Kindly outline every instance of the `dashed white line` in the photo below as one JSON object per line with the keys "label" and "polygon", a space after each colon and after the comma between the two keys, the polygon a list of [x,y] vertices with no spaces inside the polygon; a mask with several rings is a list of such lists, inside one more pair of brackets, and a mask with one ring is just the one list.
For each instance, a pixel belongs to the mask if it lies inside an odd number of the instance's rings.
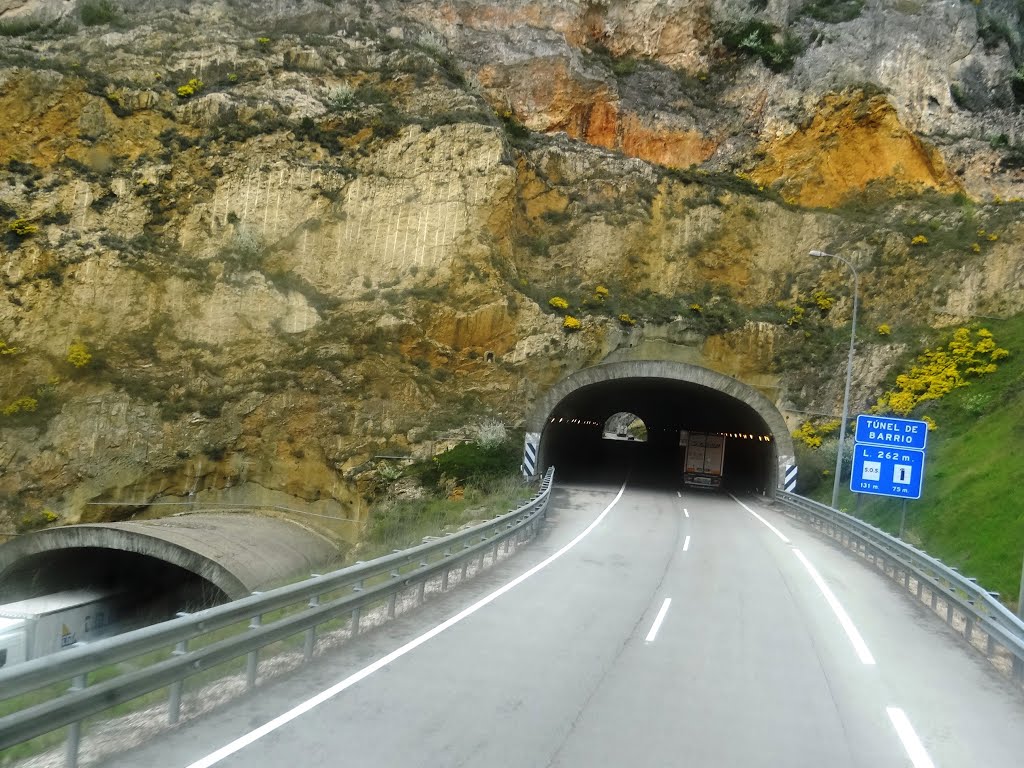
{"label": "dashed white line", "polygon": [[912,763],[915,768],[935,768],[933,763],[903,710],[896,707],[887,707],[887,713]]}
{"label": "dashed white line", "polygon": [[689,534],[685,538],[682,548],[684,552],[688,551],[690,543],[691,538]]}
{"label": "dashed white line", "polygon": [[661,607],[653,623],[649,632],[645,638],[646,642],[653,642],[659,630],[671,603],[671,598],[665,598]]}
{"label": "dashed white line", "polygon": [[772,531],[779,539],[788,544],[792,542],[787,537],[773,525],[763,517],[746,505],[736,497],[734,495],[730,494],[734,501],[747,511]]}
{"label": "dashed white line", "polygon": [[677,495],[680,499],[681,497],[681,492],[677,490]]}
{"label": "dashed white line", "polygon": [[832,609],[851,642],[861,662],[866,665],[875,665],[875,660],[862,637],[843,607],[817,570],[803,554],[799,549],[792,549],[794,553],[804,566]]}
{"label": "dashed white line", "polygon": [[684,508],[684,516],[687,518],[691,517],[690,516],[687,508]]}
{"label": "dashed white line", "polygon": [[586,528],[567,544],[544,560],[511,581],[428,631],[374,662],[284,713],[206,756],[190,764],[187,768],[209,768],[327,701],[438,635],[484,607],[546,567],[572,549],[602,522],[623,495],[626,485],[625,481],[612,501]]}

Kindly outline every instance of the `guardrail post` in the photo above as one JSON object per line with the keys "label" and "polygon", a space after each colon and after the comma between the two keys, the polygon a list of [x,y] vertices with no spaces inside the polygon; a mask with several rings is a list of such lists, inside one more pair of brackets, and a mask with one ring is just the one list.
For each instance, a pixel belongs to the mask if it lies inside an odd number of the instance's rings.
{"label": "guardrail post", "polygon": [[[258,649],[249,652],[247,655],[246,680],[246,686],[247,690],[251,689],[255,686],[256,682],[258,667]],[[258,614],[251,619],[249,626],[250,630],[258,628],[262,625],[262,616]]]}
{"label": "guardrail post", "polygon": [[[469,562],[469,558],[463,558],[463,562],[461,570],[460,583],[465,582],[468,572]],[[467,541],[464,545],[464,549],[470,548],[470,545]]]}
{"label": "guardrail post", "polygon": [[[168,713],[168,723],[173,726],[179,722],[182,695],[184,680],[179,680],[172,683],[169,688]],[[172,653],[177,656],[184,655],[187,651],[187,639],[178,643]]]}
{"label": "guardrail post", "polygon": [[1024,682],[1024,660],[1015,655],[1014,654],[1012,665],[1013,678],[1018,683]]}
{"label": "guardrail post", "polygon": [[[168,713],[168,723],[171,725],[177,724],[180,716],[180,709],[184,680],[178,680],[171,684],[169,688]],[[173,656],[179,656],[184,655],[187,651],[188,639],[178,642],[172,653]],[[176,617],[181,618],[190,615],[188,612],[177,612]]]}
{"label": "guardrail post", "polygon": [[[483,570],[484,561],[486,554],[486,550],[481,549],[481,551],[478,563],[478,571]],[[485,543],[487,539],[486,535],[481,535],[481,543]]]}
{"label": "guardrail post", "polygon": [[[441,592],[447,591],[449,583],[450,571],[451,571],[450,567],[444,569],[442,576]],[[450,548],[446,548],[443,554],[443,559],[448,559],[451,555]]]}
{"label": "guardrail post", "polygon": [[[307,662],[311,660],[315,649],[316,639],[316,626],[308,628],[305,632],[304,641],[304,660]],[[315,595],[308,601],[308,607],[312,609],[319,606],[319,595]]]}
{"label": "guardrail post", "polygon": [[[420,580],[418,590],[418,604],[422,604],[425,600],[426,576]],[[424,567],[428,565],[426,561],[420,563],[420,567]]]}
{"label": "guardrail post", "polygon": [[[360,627],[361,611],[361,607],[355,607],[351,613],[351,637],[358,635]],[[361,578],[353,587],[353,592],[357,593],[363,591],[364,586],[364,582]]]}
{"label": "guardrail post", "polygon": [[[398,591],[397,589],[392,591],[389,599],[388,610],[388,618],[394,618],[396,614]],[[398,569],[390,571],[390,577],[393,579],[397,579],[400,574]]]}
{"label": "guardrail post", "polygon": [[[68,729],[65,754],[65,762],[66,768],[77,768],[78,764],[79,751],[81,736],[81,720],[68,725]],[[87,685],[87,679],[85,674],[80,674],[75,676],[72,680],[72,684],[68,691],[72,692],[84,690]]]}

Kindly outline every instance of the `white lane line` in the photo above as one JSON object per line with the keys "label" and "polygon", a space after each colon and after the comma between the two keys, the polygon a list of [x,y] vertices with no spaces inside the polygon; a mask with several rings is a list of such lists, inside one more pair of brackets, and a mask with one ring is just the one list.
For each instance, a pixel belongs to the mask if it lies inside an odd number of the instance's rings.
{"label": "white lane line", "polygon": [[787,537],[773,525],[763,517],[746,505],[735,496],[730,494],[731,498],[744,509],[747,511],[772,531],[777,537],[787,544],[791,543]]}
{"label": "white lane line", "polygon": [[511,581],[425,633],[293,708],[208,755],[190,764],[186,768],[209,768],[332,698],[438,635],[484,607],[548,566],[572,549],[600,524],[622,497],[626,486],[625,480],[616,496],[591,524],[567,544],[550,556]]}
{"label": "white lane line", "polygon": [[684,543],[682,549],[684,552],[688,551],[690,543],[691,538],[689,534],[685,538]]}
{"label": "white lane line", "polygon": [[677,490],[677,495],[680,499],[681,497],[681,492]]}
{"label": "white lane line", "polygon": [[896,707],[887,707],[887,713],[912,763],[915,768],[934,768],[934,765],[904,711]]}
{"label": "white lane line", "polygon": [[843,607],[817,570],[804,555],[800,550],[793,548],[793,552],[804,566],[832,609],[854,648],[861,662],[866,665],[875,665],[875,660],[862,637]]}
{"label": "white lane line", "polygon": [[665,599],[659,611],[649,632],[645,638],[646,642],[652,642],[654,641],[671,603],[671,598],[665,598]]}
{"label": "white lane line", "polygon": [[684,516],[689,519],[690,515],[687,508],[684,508]]}

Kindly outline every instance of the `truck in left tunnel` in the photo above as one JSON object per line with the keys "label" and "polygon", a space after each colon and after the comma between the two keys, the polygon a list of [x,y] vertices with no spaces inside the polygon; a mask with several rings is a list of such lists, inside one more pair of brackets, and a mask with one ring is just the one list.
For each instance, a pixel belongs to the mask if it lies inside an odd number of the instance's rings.
{"label": "truck in left tunnel", "polygon": [[0,668],[48,655],[80,643],[93,641],[124,631],[120,597],[117,593],[90,589],[76,589],[0,605]]}

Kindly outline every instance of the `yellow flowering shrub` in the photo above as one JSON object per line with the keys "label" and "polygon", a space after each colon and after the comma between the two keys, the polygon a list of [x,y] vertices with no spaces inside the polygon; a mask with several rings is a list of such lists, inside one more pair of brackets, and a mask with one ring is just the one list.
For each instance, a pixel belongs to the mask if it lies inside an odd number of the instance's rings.
{"label": "yellow flowering shrub", "polygon": [[563,328],[568,331],[576,331],[581,328],[581,324],[580,320],[570,315],[565,317],[563,323]]}
{"label": "yellow flowering shrub", "polygon": [[597,285],[594,292],[596,298],[601,301],[607,298],[611,294],[608,288],[602,285]]}
{"label": "yellow flowering shrub", "polygon": [[552,307],[559,310],[566,310],[569,306],[568,302],[565,298],[558,296],[554,296],[549,299],[548,304]]}
{"label": "yellow flowering shrub", "polygon": [[69,363],[77,368],[82,368],[90,362],[92,357],[84,343],[80,342],[75,342],[70,345],[66,359]]}
{"label": "yellow flowering shrub", "polygon": [[780,301],[775,305],[786,317],[786,324],[791,327],[799,325],[806,313],[806,309],[798,304],[791,304]]}
{"label": "yellow flowering shrub", "polygon": [[877,329],[877,333],[881,336],[887,336],[891,334],[891,328],[888,324],[884,324],[879,325]]}
{"label": "yellow flowering shrub", "polygon": [[897,376],[895,388],[883,394],[871,409],[872,413],[893,413],[899,416],[906,416],[920,403],[941,398],[953,390],[970,384],[966,377],[985,375],[997,371],[996,361],[1009,356],[1009,351],[998,347],[990,331],[983,329],[973,332],[967,328],[958,328],[945,347],[926,350],[918,356],[908,371]]}
{"label": "yellow flowering shrub", "polygon": [[810,448],[817,448],[821,446],[823,438],[837,431],[840,425],[840,420],[836,419],[822,422],[816,424],[810,420],[805,422],[791,435],[798,441]]}
{"label": "yellow flowering shrub", "polygon": [[623,324],[629,326],[635,326],[637,321],[630,315],[626,313],[623,313],[618,316],[618,320]]}
{"label": "yellow flowering shrub", "polygon": [[924,245],[928,245],[928,240],[925,235],[919,234],[914,237],[911,241],[911,245],[915,246]]}
{"label": "yellow flowering shrub", "polygon": [[21,238],[27,238],[39,231],[39,227],[35,224],[24,218],[19,218],[12,221],[7,224],[7,231]]}
{"label": "yellow flowering shrub", "polygon": [[22,397],[10,403],[2,409],[3,415],[10,416],[22,412],[31,412],[36,410],[38,406],[38,402],[35,398],[29,397]]}
{"label": "yellow flowering shrub", "polygon": [[703,306],[698,303],[694,303],[690,305],[689,309],[693,312],[697,314],[701,314],[703,310]]}
{"label": "yellow flowering shrub", "polygon": [[205,85],[199,78],[191,78],[186,84],[178,87],[177,92],[178,97],[185,99],[190,98],[201,91]]}
{"label": "yellow flowering shrub", "polygon": [[817,308],[823,312],[827,312],[834,306],[834,298],[824,290],[818,289],[812,295],[812,301]]}

